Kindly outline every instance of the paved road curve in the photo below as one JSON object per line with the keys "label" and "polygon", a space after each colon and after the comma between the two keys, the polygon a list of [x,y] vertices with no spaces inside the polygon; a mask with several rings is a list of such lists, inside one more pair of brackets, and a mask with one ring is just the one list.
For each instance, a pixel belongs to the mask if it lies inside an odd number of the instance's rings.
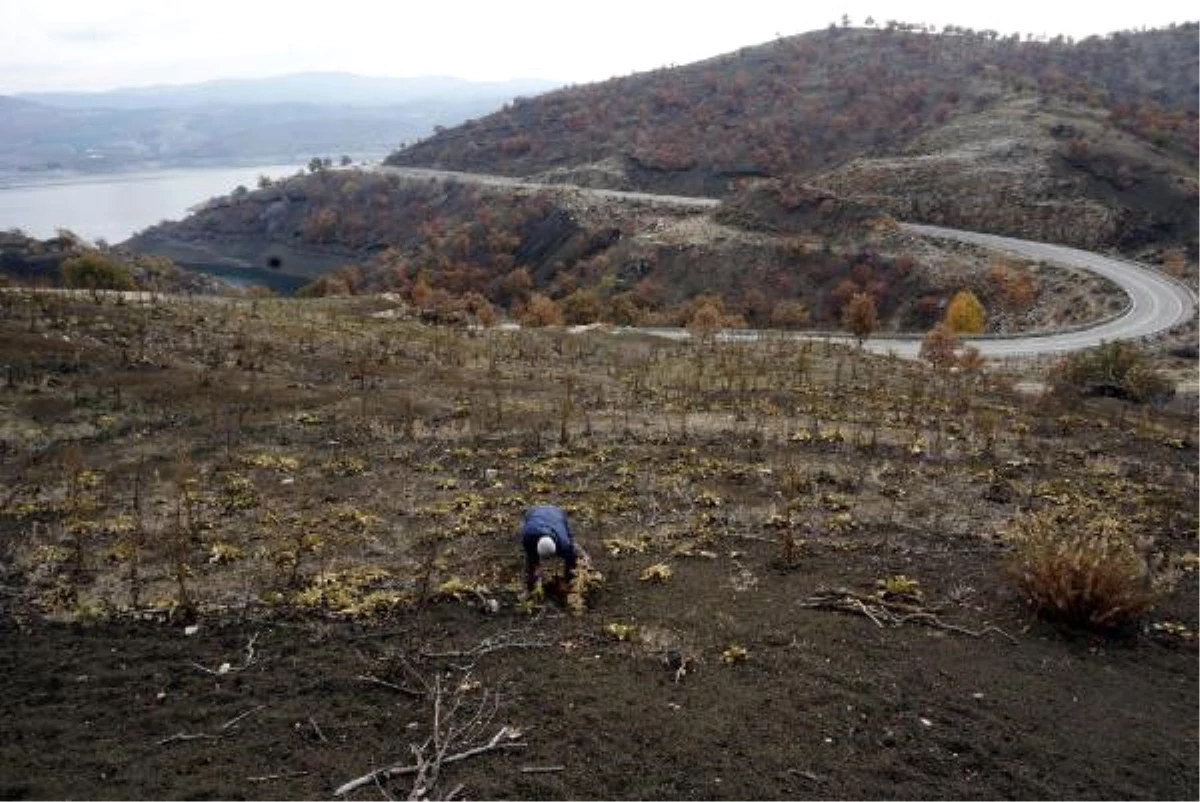
{"label": "paved road curve", "polygon": [[[1165,275],[1138,264],[1068,247],[985,234],[924,225],[901,223],[901,229],[917,235],[961,241],[1020,256],[1086,270],[1103,276],[1122,288],[1130,299],[1128,309],[1119,316],[1090,327],[1037,336],[992,338],[988,337],[971,338],[970,342],[987,358],[1022,357],[1057,354],[1094,347],[1104,342],[1148,337],[1197,317],[1197,297],[1189,288]],[[382,171],[419,179],[444,179],[534,189],[568,189],[607,198],[709,209],[720,204],[716,199],[586,188],[567,184],[545,184],[509,177],[418,168],[378,167]],[[878,353],[892,352],[905,358],[916,358],[920,347],[920,336],[867,340],[866,347]],[[663,336],[680,338],[688,336],[685,331],[676,329],[654,329],[647,332]],[[753,339],[759,337],[757,331],[726,332],[725,339]],[[841,339],[848,339],[841,335],[828,335]]]}
{"label": "paved road curve", "polygon": [[513,177],[425,168],[403,167],[381,165],[373,168],[377,171],[414,179],[459,181],[486,185],[541,190],[569,190],[593,196],[628,201],[636,201],[664,205],[697,208],[714,208],[721,203],[717,199],[689,196],[679,196],[584,187],[572,184],[535,182]]}
{"label": "paved road curve", "polygon": [[[1104,342],[1149,337],[1197,317],[1197,296],[1185,285],[1161,273],[1138,264],[1068,247],[992,235],[914,224],[901,224],[903,229],[916,234],[966,242],[1036,260],[1046,261],[1093,272],[1110,280],[1122,288],[1129,298],[1129,306],[1123,314],[1094,326],[1038,336],[1003,338],[973,338],[970,342],[989,358],[1054,354],[1094,347]],[[881,340],[874,344],[877,350],[894,350],[900,355],[915,356],[919,343]]]}

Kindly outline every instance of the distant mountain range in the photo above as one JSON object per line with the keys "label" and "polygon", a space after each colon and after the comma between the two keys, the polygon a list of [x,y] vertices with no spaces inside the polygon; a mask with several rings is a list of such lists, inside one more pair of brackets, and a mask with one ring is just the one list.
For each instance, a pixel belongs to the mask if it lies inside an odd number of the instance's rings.
{"label": "distant mountain range", "polygon": [[402,144],[430,135],[440,126],[457,125],[474,116],[491,112],[518,97],[535,95],[561,85],[552,81],[530,79],[500,82],[475,82],[440,76],[385,78],[339,73],[302,73],[259,79],[232,79],[185,85],[123,88],[104,92],[27,93],[0,98],[0,171],[106,171],[155,166],[229,165],[309,160],[312,156],[378,158]]}

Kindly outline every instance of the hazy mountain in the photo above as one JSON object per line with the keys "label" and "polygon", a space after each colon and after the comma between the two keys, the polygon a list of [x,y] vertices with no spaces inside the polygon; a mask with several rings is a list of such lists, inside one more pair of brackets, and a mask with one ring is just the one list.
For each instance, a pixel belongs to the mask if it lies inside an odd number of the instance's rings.
{"label": "hazy mountain", "polygon": [[67,109],[181,109],[212,105],[258,105],[303,103],[333,106],[385,106],[410,104],[416,101],[484,100],[502,102],[522,95],[537,94],[561,86],[562,82],[534,79],[488,82],[474,82],[446,76],[424,76],[400,78],[363,76],[337,72],[312,72],[251,79],[225,79],[185,85],[163,85],[123,88],[100,92],[68,92],[20,93],[17,98]]}
{"label": "hazy mountain", "polygon": [[313,156],[378,158],[400,145],[432,134],[437,127],[453,125],[494,110],[514,98],[556,86],[549,81],[472,82],[446,77],[375,78],[336,73],[307,73],[265,79],[225,80],[192,85],[131,88],[95,93],[42,93],[0,98],[0,171],[74,170],[99,171],[155,166],[222,165],[306,161]]}

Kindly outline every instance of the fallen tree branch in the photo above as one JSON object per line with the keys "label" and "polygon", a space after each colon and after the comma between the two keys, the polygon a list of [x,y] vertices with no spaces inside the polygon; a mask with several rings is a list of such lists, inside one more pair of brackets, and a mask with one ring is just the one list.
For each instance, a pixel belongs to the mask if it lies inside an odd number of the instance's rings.
{"label": "fallen tree branch", "polygon": [[543,648],[553,645],[552,641],[540,638],[524,639],[522,633],[514,632],[505,632],[486,638],[469,650],[461,651],[431,652],[420,651],[422,657],[431,659],[438,658],[452,658],[477,657],[504,649]]}
{"label": "fallen tree branch", "polygon": [[911,622],[978,638],[992,632],[999,634],[1013,643],[1017,643],[1016,639],[999,627],[989,624],[979,630],[974,630],[942,620],[939,615],[941,607],[928,607],[906,601],[887,598],[880,594],[865,594],[842,588],[823,590],[797,603],[800,607],[812,609],[825,609],[862,615],[881,628],[888,626],[896,627]]}
{"label": "fallen tree branch", "polygon": [[[503,749],[522,748],[528,744],[518,740],[522,737],[522,732],[514,727],[504,726],[486,743],[454,754],[446,755],[439,763],[446,764],[457,762],[482,754]],[[347,782],[337,788],[334,792],[334,796],[340,797],[364,785],[375,782],[377,778],[382,779],[418,773],[426,764],[422,761],[415,765],[395,766],[376,770]]]}
{"label": "fallen tree branch", "polygon": [[559,765],[555,765],[551,766],[526,766],[521,768],[521,772],[528,774],[551,773],[561,772],[565,770],[565,766]]}

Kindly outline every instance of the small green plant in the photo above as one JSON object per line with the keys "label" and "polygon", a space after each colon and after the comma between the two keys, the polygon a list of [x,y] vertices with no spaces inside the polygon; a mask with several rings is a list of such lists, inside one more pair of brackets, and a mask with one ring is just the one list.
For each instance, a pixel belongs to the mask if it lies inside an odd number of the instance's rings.
{"label": "small green plant", "polygon": [[875,581],[876,592],[885,599],[916,602],[920,603],[924,597],[919,581],[903,575],[896,575]]}
{"label": "small green plant", "polygon": [[1174,396],[1174,384],[1150,363],[1144,352],[1134,345],[1123,342],[1105,343],[1095,349],[1071,355],[1065,359],[1054,372],[1054,387],[1060,391],[1067,390],[1086,395],[1112,396],[1138,403],[1143,403]]}
{"label": "small green plant", "polygon": [[738,644],[732,644],[722,652],[722,661],[728,665],[734,665],[745,661],[748,657],[748,651],[745,647]]}
{"label": "small green plant", "polygon": [[1037,611],[1048,618],[1071,625],[1097,630],[1113,630],[1136,620],[1152,609],[1169,584],[1171,576],[1154,572],[1146,558],[1148,542],[1137,538],[1126,523],[1077,499],[1069,499],[1062,503],[1016,517],[1006,527],[1004,537],[1014,550],[1009,567],[1011,575]]}
{"label": "small green plant", "polygon": [[328,474],[341,477],[350,477],[360,475],[368,469],[368,464],[365,459],[355,456],[342,456],[326,462],[322,465],[322,469]]}
{"label": "small green plant", "polygon": [[243,550],[235,545],[223,542],[218,542],[213,544],[210,550],[208,561],[211,564],[221,565],[233,563],[241,559],[244,555]]}
{"label": "small green plant", "polygon": [[648,539],[643,536],[637,540],[620,538],[610,538],[603,541],[603,544],[607,553],[611,557],[619,557],[631,554],[639,554],[644,552],[648,545]]}
{"label": "small green plant", "polygon": [[639,577],[641,581],[659,583],[663,583],[669,581],[673,575],[673,570],[667,563],[658,563],[645,568]]}
{"label": "small green plant", "polygon": [[604,628],[605,633],[617,640],[623,642],[632,641],[636,639],[638,635],[638,627],[633,624],[626,624],[618,622],[613,622],[606,625]]}
{"label": "small green plant", "polygon": [[566,606],[576,615],[582,615],[587,611],[588,603],[588,598],[604,585],[604,575],[587,565],[580,565],[574,578],[570,584],[566,597]]}

